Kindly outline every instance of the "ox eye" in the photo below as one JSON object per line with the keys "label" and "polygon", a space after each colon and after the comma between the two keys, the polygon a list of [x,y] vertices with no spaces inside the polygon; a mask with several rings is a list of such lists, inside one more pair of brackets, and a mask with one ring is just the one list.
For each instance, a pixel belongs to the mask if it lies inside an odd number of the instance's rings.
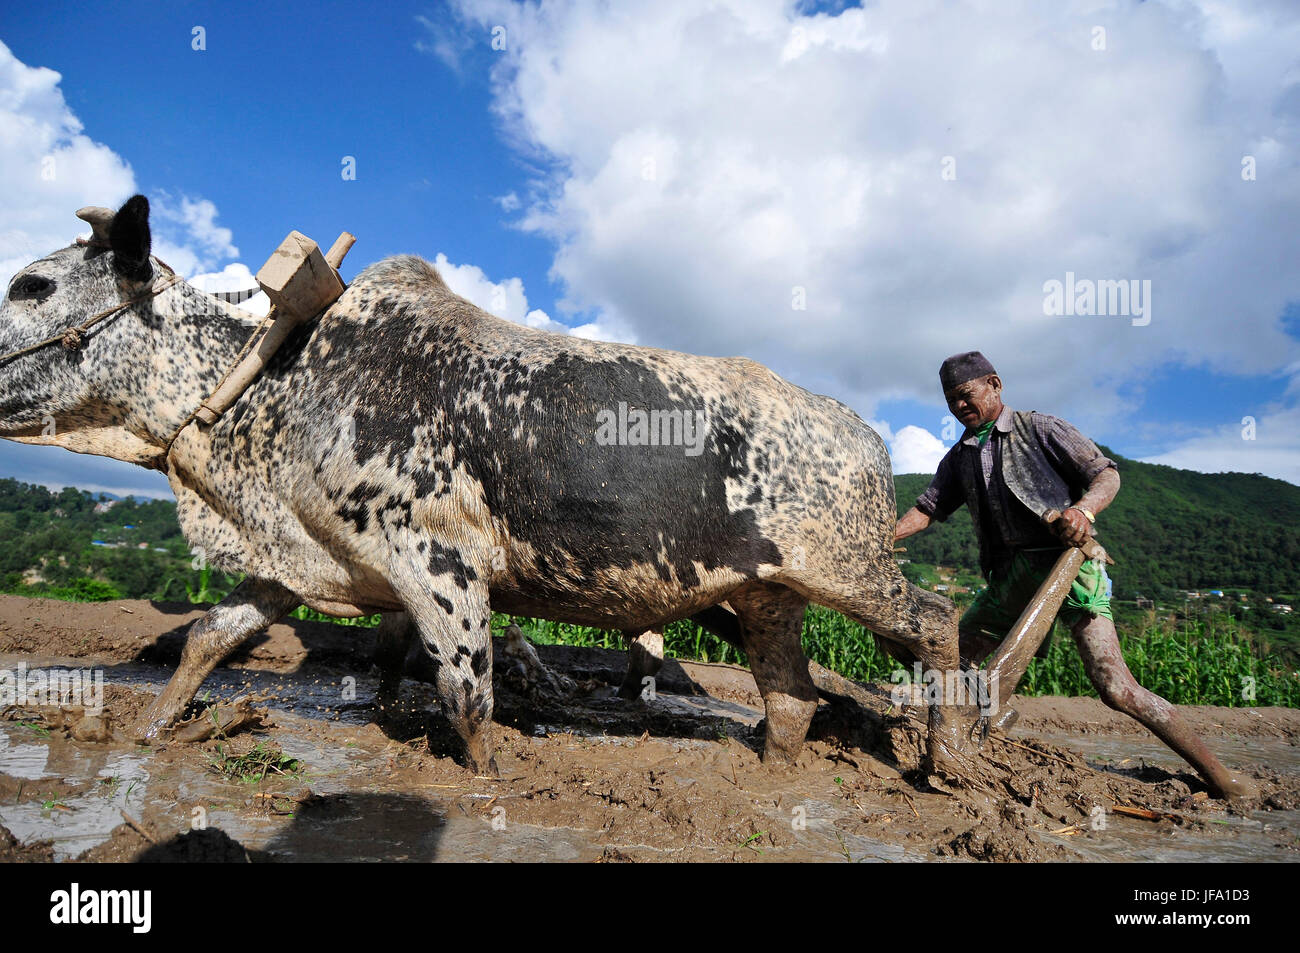
{"label": "ox eye", "polygon": [[39,275],[25,275],[16,280],[10,287],[9,296],[11,300],[40,299],[48,296],[55,290],[55,282]]}

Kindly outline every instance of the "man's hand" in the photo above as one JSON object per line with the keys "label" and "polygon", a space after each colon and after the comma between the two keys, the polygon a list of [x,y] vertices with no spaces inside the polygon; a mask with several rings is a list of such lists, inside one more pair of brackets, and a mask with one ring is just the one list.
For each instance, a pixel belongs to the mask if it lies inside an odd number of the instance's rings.
{"label": "man's hand", "polygon": [[926,528],[932,523],[932,518],[914,506],[897,521],[894,539],[897,542]]}
{"label": "man's hand", "polygon": [[1075,507],[1070,507],[1065,510],[1055,525],[1056,532],[1061,539],[1070,545],[1079,546],[1086,542],[1091,535],[1091,524],[1082,511]]}

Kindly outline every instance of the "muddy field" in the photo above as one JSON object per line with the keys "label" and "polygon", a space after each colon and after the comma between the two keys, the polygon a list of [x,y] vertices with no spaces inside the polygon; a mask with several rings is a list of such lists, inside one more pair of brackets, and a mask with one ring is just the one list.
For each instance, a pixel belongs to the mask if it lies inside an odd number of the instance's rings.
{"label": "muddy field", "polygon": [[539,646],[542,662],[572,680],[565,697],[539,688],[497,651],[498,778],[478,778],[450,758],[457,741],[440,717],[417,657],[402,688],[404,713],[381,728],[373,722],[373,634],[367,629],[301,622],[275,625],[216,672],[200,693],[210,705],[253,696],[243,707],[252,725],[225,733],[207,727],[214,713],[201,714],[184,734],[208,738],[136,746],[121,729],[144,709],[177,663],[186,627],[201,614],[190,605],[129,602],[75,604],[0,596],[0,669],[92,668],[103,672],[105,713],[97,718],[75,709],[22,702],[0,710],[0,861],[550,860],[555,861],[889,861],[1297,860],[1300,852],[1300,712],[1288,709],[1183,709],[1225,764],[1245,767],[1262,792],[1256,801],[1229,809],[1208,798],[1192,770],[1137,725],[1090,699],[1016,699],[1022,718],[1009,737],[986,742],[980,774],[959,787],[926,778],[918,768],[924,711],[890,709],[884,689],[872,710],[823,704],[797,769],[762,766],[761,703],[748,671],[729,666],[668,662],[651,700],[623,701],[614,696],[627,660],[622,652]]}

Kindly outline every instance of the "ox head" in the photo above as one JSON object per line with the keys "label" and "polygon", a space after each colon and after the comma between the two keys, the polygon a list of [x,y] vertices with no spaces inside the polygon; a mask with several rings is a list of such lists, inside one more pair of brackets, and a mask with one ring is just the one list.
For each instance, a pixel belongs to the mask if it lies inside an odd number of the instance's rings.
{"label": "ox head", "polygon": [[[124,397],[133,374],[137,385],[148,386],[160,321],[147,294],[155,278],[171,275],[170,269],[150,256],[149,205],[144,197],[136,194],[115,213],[105,208],[84,208],[76,214],[92,226],[92,238],[60,250],[20,270],[11,281],[0,308],[0,436],[26,443],[49,444],[144,464],[158,453],[156,443],[148,439],[148,422],[137,419]],[[71,350],[57,342],[27,353],[16,354],[87,320],[91,316],[136,298],[145,299],[90,329],[80,347]]]}

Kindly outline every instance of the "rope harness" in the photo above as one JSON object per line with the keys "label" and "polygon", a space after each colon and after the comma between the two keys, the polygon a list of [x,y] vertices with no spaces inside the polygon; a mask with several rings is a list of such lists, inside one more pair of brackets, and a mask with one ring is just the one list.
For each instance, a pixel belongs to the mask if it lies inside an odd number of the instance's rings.
{"label": "rope harness", "polygon": [[81,323],[67,328],[58,334],[30,346],[0,356],[0,367],[19,357],[36,352],[59,342],[66,351],[77,351],[83,346],[85,336],[92,327],[120,313],[137,304],[155,297],[181,280],[174,272],[160,283],[153,286],[147,291],[117,305],[99,312]]}
{"label": "rope harness", "polygon": [[[323,258],[314,242],[295,231],[282,244],[272,259],[280,268],[267,278],[271,285],[263,284],[259,271],[258,289],[232,294],[241,301],[264,289],[273,298],[272,288],[281,290],[305,269],[315,280],[310,289],[296,289],[297,303],[307,302],[302,311],[290,305],[285,314],[278,314],[275,306],[249,336],[213,391],[181,421],[147,465],[166,473],[173,444],[191,423],[213,424],[228,407],[232,405],[261,372],[267,361],[294,327],[325,311],[346,290],[337,271],[356,238],[344,231]],[[138,295],[102,311],[52,337],[0,357],[0,366],[58,343],[69,351],[79,351],[90,328],[158,295],[183,280],[172,269],[158,259],[169,275]],[[111,216],[106,210],[84,209],[77,213],[97,229],[92,239],[77,239],[77,245],[111,249],[111,242],[98,235],[103,214]],[[229,302],[232,292],[216,295]],[[322,279],[321,267],[328,267],[328,275]],[[285,273],[285,258],[292,269]]]}
{"label": "rope harness", "polygon": [[[98,312],[79,324],[70,326],[58,334],[24,348],[0,356],[0,366],[58,343],[67,351],[72,352],[80,350],[90,329],[140,303],[153,299],[183,279],[159,260],[171,273],[145,291],[127,300]],[[205,403],[206,399],[180,423],[167,439],[152,465],[157,469],[166,470],[165,462],[174,443],[184,429],[193,422]],[[254,345],[265,333],[270,324],[269,319],[264,319],[251,335],[218,384],[218,390]],[[77,245],[108,248],[107,243],[77,238]]]}

